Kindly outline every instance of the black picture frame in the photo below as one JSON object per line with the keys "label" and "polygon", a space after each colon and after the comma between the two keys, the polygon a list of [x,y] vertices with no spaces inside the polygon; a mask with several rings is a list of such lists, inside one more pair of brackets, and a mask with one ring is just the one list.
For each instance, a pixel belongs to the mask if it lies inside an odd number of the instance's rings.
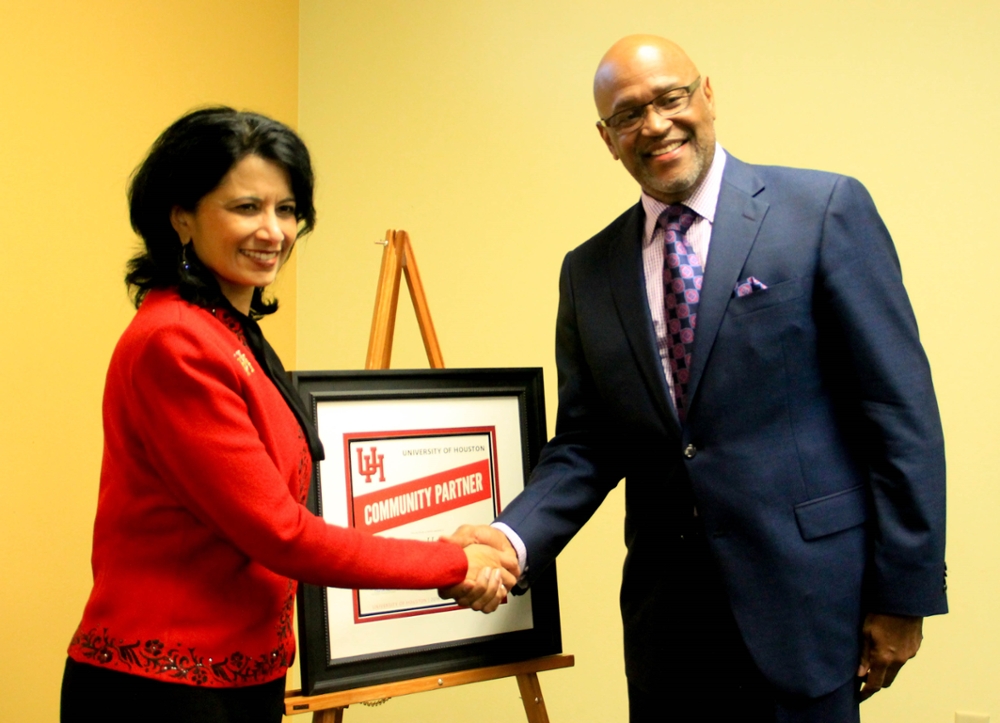
{"label": "black picture frame", "polygon": [[[331,636],[335,626],[347,625],[341,608],[329,605],[330,595],[344,593],[301,583],[298,590],[298,613],[302,691],[308,696],[433,675],[521,661],[562,652],[556,571],[552,564],[524,596],[510,596],[506,605],[518,606],[520,621],[530,620],[529,627],[496,633],[489,627],[489,616],[467,610],[444,612],[484,622],[462,622],[472,631],[456,639],[397,645],[393,638],[381,641],[376,631],[380,620],[372,625],[376,649],[348,650],[342,656]],[[504,479],[509,493],[496,506],[509,502],[511,484],[523,490],[546,438],[542,369],[538,368],[499,368],[493,369],[370,370],[362,371],[308,371],[292,373],[293,383],[309,409],[331,459],[331,446],[342,445],[336,430],[324,429],[329,410],[349,418],[355,408],[364,411],[368,405],[434,405],[435,414],[448,415],[452,404],[467,417],[481,405],[485,416],[499,404],[510,423],[500,425],[494,437],[503,435],[508,458],[512,458],[510,434],[519,435],[520,467],[513,475],[508,464]],[[342,485],[350,498],[350,447],[344,442],[346,468],[315,464],[307,504],[312,513],[323,516],[325,490],[336,490]],[[413,616],[410,625],[419,626],[432,616]],[[330,473],[344,479],[330,481]],[[368,645],[368,627],[362,635]],[[354,625],[358,626],[356,602]],[[512,418],[516,401],[516,423]],[[468,427],[464,421],[454,426]]]}

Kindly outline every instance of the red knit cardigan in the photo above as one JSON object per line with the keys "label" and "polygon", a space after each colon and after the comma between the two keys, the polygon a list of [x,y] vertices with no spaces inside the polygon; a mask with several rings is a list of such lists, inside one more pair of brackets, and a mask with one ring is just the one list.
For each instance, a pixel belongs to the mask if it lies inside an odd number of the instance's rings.
{"label": "red knit cardigan", "polygon": [[94,586],[68,653],[74,660],[141,676],[210,687],[230,687],[262,683],[281,677],[293,659],[292,609],[297,580],[334,587],[427,589],[454,585],[465,577],[467,562],[461,548],[447,544],[386,539],[327,524],[303,507],[313,465],[302,430],[283,397],[258,364],[234,316],[223,310],[211,311],[185,302],[173,291],[150,291],[116,347],[107,373],[103,409],[105,442],[92,554]]}

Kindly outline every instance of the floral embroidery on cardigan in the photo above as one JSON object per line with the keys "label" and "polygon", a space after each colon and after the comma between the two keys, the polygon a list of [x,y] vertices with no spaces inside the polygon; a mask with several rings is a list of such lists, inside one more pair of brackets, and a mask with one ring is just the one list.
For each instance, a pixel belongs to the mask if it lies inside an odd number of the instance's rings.
{"label": "floral embroidery on cardigan", "polygon": [[307,499],[308,492],[311,481],[313,466],[313,462],[305,436],[300,428],[298,431],[298,437],[302,445],[302,449],[298,469],[298,500],[300,504],[305,504]]}
{"label": "floral embroidery on cardigan", "polygon": [[292,617],[293,613],[296,587],[295,581],[289,579],[287,584],[286,593],[286,600],[281,610],[277,629],[278,638],[284,643],[293,636]]}
{"label": "floral embroidery on cardigan", "polygon": [[243,346],[249,349],[250,347],[245,335],[242,324],[227,310],[223,308],[212,308],[209,312],[222,323],[235,335],[237,336]]}
{"label": "floral embroidery on cardigan", "polygon": [[163,676],[201,686],[211,681],[217,685],[251,684],[272,679],[291,664],[292,611],[295,583],[289,579],[289,596],[282,609],[277,630],[281,644],[269,653],[252,658],[238,651],[219,661],[204,657],[191,647],[186,648],[180,643],[169,647],[158,639],[128,643],[109,634],[107,627],[101,633],[96,628],[86,632],[77,631],[71,642],[71,648],[78,647],[84,658],[96,664],[107,665],[124,672],[140,671],[148,676]]}

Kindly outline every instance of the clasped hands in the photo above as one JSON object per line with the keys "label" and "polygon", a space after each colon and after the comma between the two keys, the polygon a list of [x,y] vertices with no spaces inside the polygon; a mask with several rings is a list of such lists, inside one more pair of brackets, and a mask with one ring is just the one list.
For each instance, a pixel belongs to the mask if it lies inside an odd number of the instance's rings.
{"label": "clasped hands", "polygon": [[441,541],[459,545],[463,547],[468,560],[468,568],[465,580],[452,587],[440,589],[438,593],[443,598],[453,598],[458,605],[487,613],[493,612],[506,597],[509,590],[517,583],[520,573],[516,552],[505,535],[501,531],[487,525],[462,525],[451,536],[441,536]]}

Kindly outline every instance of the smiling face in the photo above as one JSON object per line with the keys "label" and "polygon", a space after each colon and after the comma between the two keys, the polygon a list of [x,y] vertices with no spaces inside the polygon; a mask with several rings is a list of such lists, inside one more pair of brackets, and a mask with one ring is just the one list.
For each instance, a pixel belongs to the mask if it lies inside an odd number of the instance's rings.
{"label": "smiling face", "polygon": [[201,198],[193,212],[175,206],[171,213],[171,222],[182,243],[191,243],[198,258],[216,277],[223,293],[236,309],[245,314],[249,313],[254,288],[267,286],[274,281],[278,270],[290,253],[296,239],[298,224],[295,214],[295,201],[285,169],[273,162],[255,155],[249,155],[237,162],[216,188]]}
{"label": "smiling face", "polygon": [[[598,123],[598,129],[613,157],[620,161],[647,194],[665,203],[675,203],[686,199],[710,169],[715,151],[714,102],[709,78],[704,78],[691,97],[689,106],[679,114],[666,118],[659,116],[653,108],[647,108],[644,125],[630,132],[615,131]],[[630,36],[617,42],[603,58],[595,75],[594,94],[599,115],[604,118],[622,110],[643,104],[672,89],[687,86],[700,75],[684,51],[669,41],[653,36]]]}

